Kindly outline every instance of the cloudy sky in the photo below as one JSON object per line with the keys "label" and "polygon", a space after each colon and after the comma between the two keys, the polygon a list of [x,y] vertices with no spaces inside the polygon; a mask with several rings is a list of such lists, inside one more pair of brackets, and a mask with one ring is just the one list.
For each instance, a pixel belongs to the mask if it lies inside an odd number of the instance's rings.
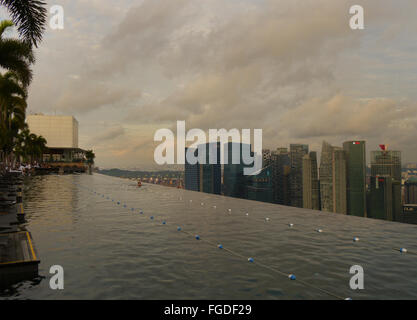
{"label": "cloudy sky", "polygon": [[[417,0],[365,0],[102,0],[49,0],[48,5],[61,4],[65,10],[65,30],[47,29],[44,40],[38,50],[34,81],[31,87],[29,112],[36,113],[74,115],[80,123],[80,147],[95,149],[99,167],[111,167],[153,169],[154,133],[158,128],[173,128],[178,120],[186,120],[187,128],[239,128],[262,128],[264,132],[264,147],[274,148],[295,143],[309,143],[312,150],[320,151],[324,139],[337,146],[347,139],[365,139],[368,143],[368,151],[376,149],[379,143],[389,144],[390,148],[402,150],[404,162],[417,162]],[[365,8],[365,30],[349,29],[349,7],[357,3]]]}

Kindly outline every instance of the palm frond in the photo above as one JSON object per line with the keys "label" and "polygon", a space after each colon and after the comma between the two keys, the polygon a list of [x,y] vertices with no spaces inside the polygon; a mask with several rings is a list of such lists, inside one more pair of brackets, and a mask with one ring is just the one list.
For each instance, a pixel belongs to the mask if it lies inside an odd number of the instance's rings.
{"label": "palm frond", "polygon": [[35,59],[33,52],[30,46],[26,43],[19,40],[13,39],[1,39],[0,44],[0,66],[7,70],[14,70],[19,76],[22,83],[26,86],[28,86],[32,79],[32,71],[30,65]]}
{"label": "palm frond", "polygon": [[37,47],[38,42],[42,40],[42,35],[45,29],[47,15],[47,11],[45,7],[46,3],[41,0],[0,0],[0,5],[4,5],[8,10],[16,26],[21,37],[26,41],[36,46]]}

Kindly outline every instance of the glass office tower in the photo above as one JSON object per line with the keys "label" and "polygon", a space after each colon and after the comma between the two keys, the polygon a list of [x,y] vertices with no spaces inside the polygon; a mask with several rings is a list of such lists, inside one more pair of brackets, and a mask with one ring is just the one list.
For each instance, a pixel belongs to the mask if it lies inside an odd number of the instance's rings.
{"label": "glass office tower", "polygon": [[206,163],[200,165],[200,191],[207,193],[217,194],[221,194],[221,163],[220,159],[221,153],[220,146],[220,142],[215,143],[210,143],[203,145],[206,149]]}
{"label": "glass office tower", "polygon": [[274,194],[274,202],[278,204],[289,206],[291,205],[290,198],[291,194],[290,189],[290,180],[291,164],[290,155],[287,148],[279,148],[271,154],[272,172],[272,179]]}
{"label": "glass office tower", "polygon": [[320,203],[319,184],[318,175],[317,156],[317,152],[311,152],[303,157],[303,207],[309,209],[320,210]]}
{"label": "glass office tower", "polygon": [[291,171],[290,176],[291,206],[302,208],[303,206],[303,176],[302,172],[303,158],[309,151],[309,146],[301,144],[291,144],[290,147]]}
{"label": "glass office tower", "polygon": [[270,164],[269,166],[265,167],[256,175],[250,176],[247,178],[248,182],[248,199],[253,200],[272,203],[274,202],[274,196],[272,178],[272,168]]}
{"label": "glass office tower", "polygon": [[347,214],[363,217],[366,217],[366,145],[366,141],[347,141],[342,145],[346,155],[346,159],[347,197]]}
{"label": "glass office tower", "polygon": [[341,148],[332,146],[324,140],[322,148],[320,167],[320,193],[321,207],[322,211],[332,212],[345,214],[347,213],[346,178],[346,152]]}
{"label": "glass office tower", "polygon": [[394,209],[393,200],[393,184],[392,186],[393,179],[388,176],[372,176],[370,181],[370,191],[368,199],[368,215],[370,218],[386,220],[393,221],[393,207]]}
{"label": "glass office tower", "polygon": [[[392,198],[390,207],[392,208],[392,214],[386,215],[388,218],[388,220],[393,220],[397,221],[402,213],[401,184],[402,174],[401,151],[385,150],[378,151],[371,151],[371,176],[377,179],[381,177],[386,177],[391,179],[390,187],[392,190]],[[373,201],[369,207],[374,211],[372,206],[376,205]],[[388,212],[389,208],[386,208],[387,213]],[[372,194],[372,187],[371,192]]]}
{"label": "glass office tower", "polygon": [[[228,162],[224,164],[224,172],[223,177],[224,181],[224,189],[223,191],[225,196],[247,199],[247,190],[248,176],[244,176],[244,169],[246,166],[243,162],[242,148],[244,147],[250,150],[251,146],[246,144],[229,142],[224,145],[224,152],[228,154]],[[238,159],[239,164],[233,164],[233,155],[237,161]]]}
{"label": "glass office tower", "polygon": [[198,151],[197,149],[193,149],[185,148],[185,168],[184,177],[185,189],[187,190],[196,191],[200,191],[200,167],[198,163],[194,164],[190,164],[187,159],[187,151],[190,150],[194,150],[194,155],[196,156],[198,155]]}

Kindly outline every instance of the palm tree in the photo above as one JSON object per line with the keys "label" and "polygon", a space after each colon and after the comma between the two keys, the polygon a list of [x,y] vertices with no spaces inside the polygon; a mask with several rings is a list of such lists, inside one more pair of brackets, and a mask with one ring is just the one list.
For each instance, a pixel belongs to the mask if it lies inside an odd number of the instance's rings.
{"label": "palm tree", "polygon": [[15,24],[17,25],[20,36],[28,43],[37,47],[38,42],[42,40],[42,35],[45,29],[47,15],[46,4],[43,0],[0,0],[0,4],[6,7],[10,14]]}
{"label": "palm tree", "polygon": [[0,66],[4,69],[14,71],[18,76],[23,85],[27,87],[30,83],[32,79],[32,71],[30,67],[35,61],[34,53],[30,44],[26,42],[19,39],[6,38],[2,37],[6,29],[13,26],[13,22],[8,20],[0,22]]}
{"label": "palm tree", "polygon": [[19,81],[18,75],[10,71],[3,74],[5,75],[0,74],[0,144],[1,156],[7,161],[11,161],[10,156],[13,150],[18,132],[24,128],[26,111],[27,105],[26,100],[27,94],[26,89]]}
{"label": "palm tree", "polygon": [[88,150],[85,155],[87,162],[88,166],[89,174],[91,174],[91,168],[94,163],[95,155],[93,151],[92,150]]}
{"label": "palm tree", "polygon": [[47,149],[46,144],[47,146],[47,140],[42,136],[36,136],[34,140],[33,141],[34,145],[33,150],[33,156],[34,158],[38,163],[42,161],[43,155],[46,149]]}
{"label": "palm tree", "polygon": [[35,60],[31,45],[24,41],[17,39],[5,39],[3,35],[6,29],[13,26],[12,22],[7,20],[0,22],[0,67],[9,71],[2,74],[0,72],[0,152],[1,159],[11,163],[13,158],[13,150],[16,144],[17,138],[19,131],[24,129],[27,104],[27,89],[32,77],[32,73],[30,66]]}
{"label": "palm tree", "polygon": [[16,157],[20,159],[21,158],[26,162],[32,162],[34,161],[41,162],[44,153],[46,149],[47,142],[46,139],[41,136],[38,136],[34,134],[30,133],[29,128],[28,130],[26,126],[25,129],[20,132],[17,136],[17,141],[14,150]]}
{"label": "palm tree", "polygon": [[95,155],[93,151],[92,150],[88,150],[87,152],[86,150],[85,158],[86,156],[87,163],[92,165],[93,164],[94,164]]}

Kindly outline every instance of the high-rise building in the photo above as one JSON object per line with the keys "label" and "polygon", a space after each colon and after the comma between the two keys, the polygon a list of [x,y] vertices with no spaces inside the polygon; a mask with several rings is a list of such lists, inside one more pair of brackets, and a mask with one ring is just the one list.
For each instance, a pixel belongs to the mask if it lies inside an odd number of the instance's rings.
{"label": "high-rise building", "polygon": [[[392,204],[391,207],[392,213],[386,216],[391,220],[395,220],[402,214],[401,190],[402,172],[401,151],[386,150],[385,146],[381,145],[382,150],[378,151],[371,151],[371,177],[374,177],[375,179],[384,177],[392,179],[390,183],[386,186],[391,188],[392,193],[391,200]],[[372,206],[376,204],[373,202],[368,206],[374,213],[375,211]],[[385,209],[388,213],[388,208]]]}
{"label": "high-rise building", "polygon": [[272,152],[271,157],[272,175],[272,179],[274,194],[274,202],[278,204],[289,206],[291,204],[290,199],[290,180],[291,164],[290,155],[287,148],[278,148],[276,152]]}
{"label": "high-rise building", "polygon": [[266,202],[273,203],[274,201],[273,185],[272,180],[272,169],[270,165],[260,170],[257,174],[252,176],[248,176],[248,199],[251,200]]}
{"label": "high-rise building", "polygon": [[[246,144],[229,142],[224,145],[224,151],[228,156],[227,163],[224,164],[223,180],[224,186],[223,192],[225,196],[247,199],[247,176],[244,175],[244,169],[246,166],[243,161],[243,152],[242,154],[243,147],[248,148],[250,151],[251,146]],[[240,162],[238,164],[232,162]],[[233,159],[237,160],[239,161],[233,161]]]}
{"label": "high-rise building", "polygon": [[221,194],[221,165],[220,156],[221,158],[220,142],[215,143],[208,143],[205,145],[206,151],[206,163],[200,165],[200,177],[199,181],[200,185],[200,191],[207,193],[217,194]]}
{"label": "high-rise building", "polygon": [[27,122],[30,132],[43,137],[47,140],[47,147],[52,149],[55,148],[59,148],[78,149],[78,121],[72,116],[52,116],[40,114],[35,115],[27,115]]}
{"label": "high-rise building", "polygon": [[198,149],[195,149],[185,148],[185,161],[184,186],[186,190],[196,191],[200,191],[200,166],[198,162],[194,164],[190,164],[187,159],[187,151],[189,150],[193,150],[194,152],[194,156],[197,157],[198,155]]}
{"label": "high-rise building", "polygon": [[271,150],[269,149],[263,149],[262,151],[263,163],[263,167],[269,166],[271,162]]}
{"label": "high-rise building", "polygon": [[368,197],[368,217],[376,219],[381,219],[386,220],[393,221],[394,218],[393,213],[393,188],[392,184],[393,180],[390,176],[371,176],[370,189]]}
{"label": "high-rise building", "polygon": [[[221,194],[221,177],[220,146],[220,142],[216,143],[210,143],[198,146],[196,149],[185,148],[185,185],[185,189],[215,194]],[[187,150],[194,150],[194,156],[198,158],[197,163],[193,164],[189,163],[187,157]],[[200,163],[199,154],[199,150],[205,150],[205,163]]]}
{"label": "high-rise building", "polygon": [[371,151],[371,176],[390,176],[397,181],[401,181],[402,164],[401,161],[401,151],[384,150],[380,151]]}
{"label": "high-rise building", "polygon": [[366,141],[348,141],[343,144],[343,148],[346,154],[346,167],[347,189],[347,214],[352,215],[366,217]]}
{"label": "high-rise building", "polygon": [[336,147],[333,154],[333,187],[334,191],[333,204],[336,213],[347,214],[347,193],[346,186],[347,188],[346,173],[346,155],[343,149]]}
{"label": "high-rise building", "polygon": [[347,214],[346,176],[346,152],[339,147],[335,147],[324,141],[323,143],[322,150],[320,168],[320,194],[321,208],[323,211]]}
{"label": "high-rise building", "polygon": [[417,225],[417,204],[404,204],[402,213],[396,220],[396,221],[404,223],[415,224]]}
{"label": "high-rise building", "polygon": [[303,206],[303,173],[302,175],[303,157],[308,153],[309,149],[308,145],[298,144],[291,144],[290,147],[291,171],[290,176],[291,206],[302,208]]}
{"label": "high-rise building", "polygon": [[319,184],[318,175],[317,156],[317,152],[311,152],[303,157],[303,207],[309,209],[320,210],[320,203]]}
{"label": "high-rise building", "polygon": [[417,204],[417,177],[411,177],[405,182],[404,195],[404,200],[405,204]]}

